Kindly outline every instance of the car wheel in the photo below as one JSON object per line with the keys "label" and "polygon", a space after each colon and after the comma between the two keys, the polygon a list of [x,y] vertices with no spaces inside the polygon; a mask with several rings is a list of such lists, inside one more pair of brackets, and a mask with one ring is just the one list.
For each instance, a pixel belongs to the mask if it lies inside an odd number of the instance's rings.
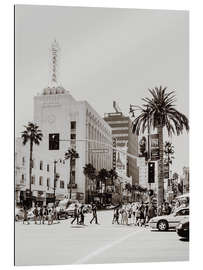
{"label": "car wheel", "polygon": [[17,221],[19,220],[19,216],[17,214],[15,217],[16,222]]}
{"label": "car wheel", "polygon": [[168,222],[165,220],[160,220],[157,225],[159,231],[167,231],[168,229]]}

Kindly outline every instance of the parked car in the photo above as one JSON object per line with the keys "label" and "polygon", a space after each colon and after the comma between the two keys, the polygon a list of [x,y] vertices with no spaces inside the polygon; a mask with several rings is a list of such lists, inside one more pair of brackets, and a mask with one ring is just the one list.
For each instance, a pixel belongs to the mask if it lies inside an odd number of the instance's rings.
{"label": "parked car", "polygon": [[178,226],[176,227],[176,231],[179,236],[183,238],[189,239],[189,217],[188,217],[186,218],[185,218],[181,221],[180,222]]}
{"label": "parked car", "polygon": [[166,231],[169,229],[174,229],[180,222],[180,221],[189,216],[189,209],[188,207],[186,208],[179,208],[175,210],[172,214],[168,215],[161,216],[157,216],[149,220],[149,227],[152,229],[157,229],[160,231]]}
{"label": "parked car", "polygon": [[23,220],[24,216],[24,212],[23,208],[17,207],[15,209],[15,221]]}

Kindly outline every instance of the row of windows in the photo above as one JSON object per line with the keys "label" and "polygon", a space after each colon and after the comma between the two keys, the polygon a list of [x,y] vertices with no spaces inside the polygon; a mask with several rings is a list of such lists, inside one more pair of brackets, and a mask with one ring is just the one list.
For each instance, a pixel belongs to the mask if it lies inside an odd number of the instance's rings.
{"label": "row of windows", "polygon": [[[42,186],[43,184],[43,178],[41,175],[39,178],[39,185]],[[31,184],[35,185],[35,176],[32,176]],[[64,181],[61,180],[60,183],[60,188],[64,188]],[[47,184],[46,182],[47,187],[50,187],[50,178],[47,178]]]}

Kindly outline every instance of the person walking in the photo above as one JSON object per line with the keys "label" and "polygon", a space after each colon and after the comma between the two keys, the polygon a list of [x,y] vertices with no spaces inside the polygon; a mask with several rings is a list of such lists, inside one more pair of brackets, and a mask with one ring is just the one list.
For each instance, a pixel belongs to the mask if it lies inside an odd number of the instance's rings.
{"label": "person walking", "polygon": [[24,211],[23,224],[26,222],[27,222],[27,225],[30,224],[28,218],[28,212],[26,208],[23,209]]}
{"label": "person walking", "polygon": [[85,225],[84,222],[84,204],[82,204],[80,208],[80,212],[79,210],[80,216],[80,220],[79,224],[81,225]]}
{"label": "person walking", "polygon": [[43,206],[42,213],[42,224],[45,224],[45,222],[47,218],[48,214],[46,205],[44,208]]}
{"label": "person walking", "polygon": [[52,209],[50,209],[52,208],[48,209],[48,225],[52,225],[53,221],[53,217],[52,216],[53,212],[52,214]]}
{"label": "person walking", "polygon": [[79,213],[78,206],[79,205],[75,204],[74,213],[74,217],[72,221],[71,222],[72,225],[76,219],[77,223],[78,225],[79,223]]}
{"label": "person walking", "polygon": [[121,207],[116,207],[115,209],[114,207],[114,211],[112,223],[113,225],[115,221],[118,225],[119,223],[119,208]]}
{"label": "person walking", "polygon": [[43,207],[39,207],[39,211],[38,209],[39,213],[39,220],[40,224],[43,223]]}
{"label": "person walking", "polygon": [[37,224],[38,216],[38,209],[36,205],[33,211],[34,216],[34,220],[35,224]]}
{"label": "person walking", "polygon": [[97,208],[95,204],[93,204],[92,208],[93,216],[90,222],[91,225],[94,219],[95,220],[95,224],[99,224],[97,218]]}

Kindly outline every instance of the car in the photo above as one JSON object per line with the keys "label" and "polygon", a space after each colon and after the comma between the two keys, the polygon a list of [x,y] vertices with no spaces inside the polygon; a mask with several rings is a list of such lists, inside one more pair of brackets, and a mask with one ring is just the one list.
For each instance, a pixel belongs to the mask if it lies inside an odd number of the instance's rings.
{"label": "car", "polygon": [[185,238],[189,240],[189,218],[187,218],[189,217],[185,218],[181,221],[180,222],[178,226],[176,227],[176,231],[179,236],[183,238]]}
{"label": "car", "polygon": [[23,208],[16,207],[15,210],[15,221],[23,220],[24,216],[24,212]]}
{"label": "car", "polygon": [[69,217],[67,216],[73,217],[74,215],[75,203],[73,203],[69,205],[65,210],[66,216]]}
{"label": "car", "polygon": [[189,216],[189,208],[187,207],[185,208],[180,208],[176,209],[173,213],[169,215],[159,216],[153,217],[155,218],[150,219],[149,223],[149,227],[152,229],[157,229],[160,231],[166,231],[170,229],[175,229],[176,227],[180,222],[180,221]]}

